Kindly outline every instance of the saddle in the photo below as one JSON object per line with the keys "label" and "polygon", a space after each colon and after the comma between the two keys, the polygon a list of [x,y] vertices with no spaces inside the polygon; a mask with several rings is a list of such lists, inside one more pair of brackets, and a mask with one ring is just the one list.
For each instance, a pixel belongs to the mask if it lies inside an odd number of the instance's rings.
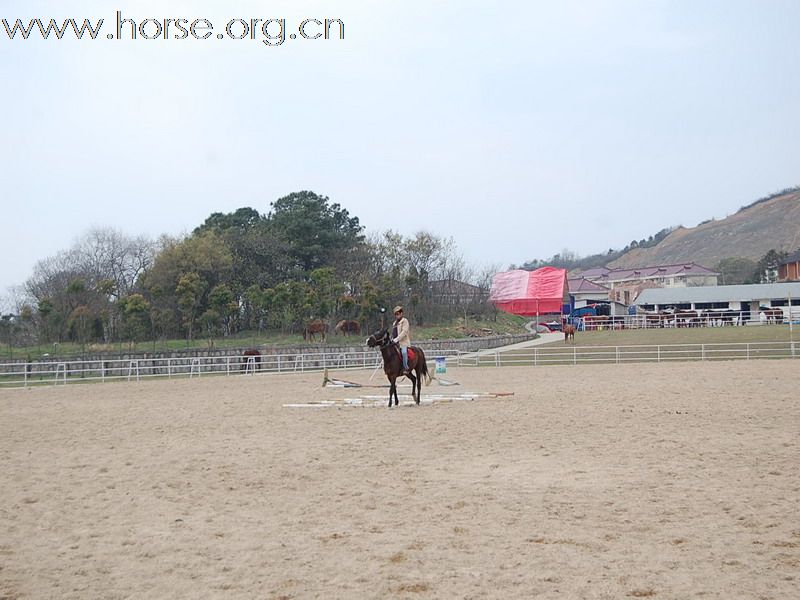
{"label": "saddle", "polygon": [[[408,346],[408,360],[410,365],[411,361],[415,359],[416,355],[416,354],[412,346]],[[402,361],[402,353],[399,345],[398,344],[394,344],[396,351],[398,355],[401,359]]]}

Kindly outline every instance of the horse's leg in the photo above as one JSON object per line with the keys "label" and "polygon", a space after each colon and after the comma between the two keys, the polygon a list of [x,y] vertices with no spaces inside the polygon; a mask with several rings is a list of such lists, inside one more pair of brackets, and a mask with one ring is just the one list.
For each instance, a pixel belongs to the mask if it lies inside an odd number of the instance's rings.
{"label": "horse's leg", "polygon": [[389,389],[389,402],[388,407],[391,408],[392,406],[392,402],[393,394],[395,391],[395,378],[393,377],[389,377],[390,386]]}
{"label": "horse's leg", "polygon": [[410,370],[408,376],[412,384],[412,397],[417,405],[420,404],[419,395],[416,391],[417,379]]}
{"label": "horse's leg", "polygon": [[398,407],[399,401],[397,387],[397,376],[394,376],[391,380],[390,396],[389,403],[390,408],[392,404],[392,397],[394,397],[394,405]]}
{"label": "horse's leg", "polygon": [[395,378],[394,387],[394,405],[397,406],[399,405],[399,400],[397,384],[396,380]]}

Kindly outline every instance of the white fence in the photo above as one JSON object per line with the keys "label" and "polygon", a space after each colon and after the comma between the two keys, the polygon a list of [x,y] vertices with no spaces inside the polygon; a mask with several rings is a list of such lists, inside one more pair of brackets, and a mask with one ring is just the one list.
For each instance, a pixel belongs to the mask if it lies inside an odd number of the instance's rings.
{"label": "white fence", "polygon": [[[150,358],[104,360],[42,361],[23,363],[0,363],[0,388],[16,388],[47,384],[65,385],[69,383],[119,381],[136,381],[153,378],[189,378],[212,375],[253,375],[263,373],[298,373],[320,371],[327,369],[345,370],[360,369],[376,369],[382,365],[381,354],[376,350],[351,352],[263,355],[259,357],[237,355],[208,357]],[[452,350],[436,351],[436,356],[455,357],[459,352]],[[430,369],[434,368],[431,356]]]}
{"label": "white fence", "polygon": [[[577,317],[572,320],[579,330],[593,331],[598,330],[643,329],[668,328],[707,327],[721,327],[732,326],[784,324],[789,322],[788,309],[774,308],[773,312],[763,313],[752,311],[740,311],[722,310],[718,311],[706,310],[686,310],[673,313],[642,313],[634,315],[600,316],[591,316]],[[800,311],[792,307],[791,320],[795,323],[800,317]]]}
{"label": "white fence", "polygon": [[559,345],[536,346],[527,349],[505,352],[485,352],[469,357],[459,355],[457,364],[461,366],[523,366],[610,364],[654,362],[777,359],[800,358],[800,342],[765,342],[763,343],[731,343],[697,344],[603,346],[582,346]]}
{"label": "white fence", "polygon": [[[259,363],[255,358],[241,356],[136,359],[132,360],[40,362],[0,364],[0,388],[18,388],[31,386],[113,381],[137,381],[156,378],[189,378],[214,375],[252,375],[264,373],[289,373],[318,372],[326,369],[345,370],[381,368],[381,355],[375,351],[283,355],[263,355]],[[509,351],[498,350],[469,353],[455,350],[439,352],[429,357],[429,371],[433,374],[435,356],[444,357],[450,366],[463,367],[486,366],[524,366],[611,364],[654,362],[771,359],[800,358],[800,342],[766,342],[757,343],[680,344],[666,345],[590,346],[549,345]]]}

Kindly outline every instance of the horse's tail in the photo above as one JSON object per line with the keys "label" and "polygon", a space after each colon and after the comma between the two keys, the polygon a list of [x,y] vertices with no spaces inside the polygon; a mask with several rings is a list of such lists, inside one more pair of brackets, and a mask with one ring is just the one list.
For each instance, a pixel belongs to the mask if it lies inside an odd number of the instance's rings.
{"label": "horse's tail", "polygon": [[426,385],[430,385],[433,379],[428,370],[427,361],[425,356],[421,349],[419,350],[422,359],[421,364],[420,372],[424,377],[424,381]]}

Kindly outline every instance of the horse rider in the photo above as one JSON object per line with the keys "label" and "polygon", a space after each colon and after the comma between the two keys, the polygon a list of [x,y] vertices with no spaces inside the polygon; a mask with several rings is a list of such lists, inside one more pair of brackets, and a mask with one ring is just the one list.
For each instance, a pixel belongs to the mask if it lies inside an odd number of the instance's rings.
{"label": "horse rider", "polygon": [[403,372],[408,372],[408,348],[411,343],[410,334],[410,328],[408,320],[404,316],[404,312],[403,307],[398,305],[393,310],[395,318],[392,331],[392,341],[399,346],[402,355],[403,367]]}

